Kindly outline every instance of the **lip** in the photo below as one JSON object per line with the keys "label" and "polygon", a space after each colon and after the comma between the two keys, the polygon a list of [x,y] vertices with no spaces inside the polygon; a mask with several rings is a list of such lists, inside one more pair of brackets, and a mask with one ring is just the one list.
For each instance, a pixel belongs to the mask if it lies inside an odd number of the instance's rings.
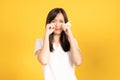
{"label": "lip", "polygon": [[55,28],[55,30],[61,30],[61,28]]}

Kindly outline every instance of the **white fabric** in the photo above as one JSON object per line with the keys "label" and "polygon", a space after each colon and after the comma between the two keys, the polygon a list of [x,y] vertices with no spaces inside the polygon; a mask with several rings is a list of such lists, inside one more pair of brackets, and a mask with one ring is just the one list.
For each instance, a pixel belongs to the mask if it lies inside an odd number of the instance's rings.
{"label": "white fabric", "polygon": [[[52,52],[50,52],[50,58],[49,63],[45,66],[43,66],[44,78],[44,80],[77,80],[74,72],[74,66],[71,61],[70,56],[70,52],[64,52],[61,46],[62,45],[58,45],[58,46],[54,44],[53,45],[54,51]],[[43,44],[43,39],[37,39],[36,41],[35,52],[39,49],[41,49]],[[34,55],[36,55],[35,53]],[[77,42],[76,43],[77,45]]]}
{"label": "white fabric", "polygon": [[34,51],[34,55],[36,55],[36,52],[37,50],[42,48],[43,43],[43,39],[38,39],[37,38],[35,47]]}

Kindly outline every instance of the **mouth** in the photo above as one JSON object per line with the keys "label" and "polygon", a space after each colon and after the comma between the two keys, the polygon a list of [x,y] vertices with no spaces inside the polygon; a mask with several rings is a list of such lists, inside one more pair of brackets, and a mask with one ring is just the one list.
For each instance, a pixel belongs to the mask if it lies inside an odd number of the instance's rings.
{"label": "mouth", "polygon": [[61,30],[61,28],[55,28],[55,30]]}

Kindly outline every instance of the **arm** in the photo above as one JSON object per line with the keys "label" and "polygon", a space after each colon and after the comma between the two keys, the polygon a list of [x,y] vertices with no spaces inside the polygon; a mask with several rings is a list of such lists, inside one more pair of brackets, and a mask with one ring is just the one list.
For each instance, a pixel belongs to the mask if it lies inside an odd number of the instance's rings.
{"label": "arm", "polygon": [[70,44],[71,48],[70,47],[71,56],[73,64],[76,64],[74,65],[79,66],[81,64],[82,60],[82,58],[80,54],[80,51],[76,43],[75,44],[75,40],[72,35],[72,33],[69,37]]}
{"label": "arm", "polygon": [[43,43],[43,47],[40,49],[36,51],[38,61],[43,65],[44,65],[48,64],[49,60],[49,54],[50,56],[49,52],[50,54],[49,45],[49,35],[47,34],[46,33],[44,39]]}
{"label": "arm", "polygon": [[70,28],[69,24],[67,27],[64,23],[63,25],[63,29],[67,35],[68,37],[69,43],[70,41],[70,46],[71,58],[74,65],[79,66],[81,64],[82,60],[82,58],[80,54],[80,51],[76,43],[75,44],[75,39],[73,37],[72,33],[70,29]]}
{"label": "arm", "polygon": [[49,43],[49,36],[54,30],[54,25],[50,24],[47,24],[46,28],[46,32],[44,38],[43,44],[42,48],[36,51],[38,61],[43,65],[47,65],[49,61],[50,54]]}

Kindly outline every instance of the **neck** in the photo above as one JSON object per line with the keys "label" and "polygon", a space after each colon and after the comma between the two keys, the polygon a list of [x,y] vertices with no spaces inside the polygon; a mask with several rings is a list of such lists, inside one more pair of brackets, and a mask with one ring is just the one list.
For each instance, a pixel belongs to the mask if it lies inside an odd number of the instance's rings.
{"label": "neck", "polygon": [[60,35],[54,35],[53,39],[53,43],[58,44],[60,43]]}

